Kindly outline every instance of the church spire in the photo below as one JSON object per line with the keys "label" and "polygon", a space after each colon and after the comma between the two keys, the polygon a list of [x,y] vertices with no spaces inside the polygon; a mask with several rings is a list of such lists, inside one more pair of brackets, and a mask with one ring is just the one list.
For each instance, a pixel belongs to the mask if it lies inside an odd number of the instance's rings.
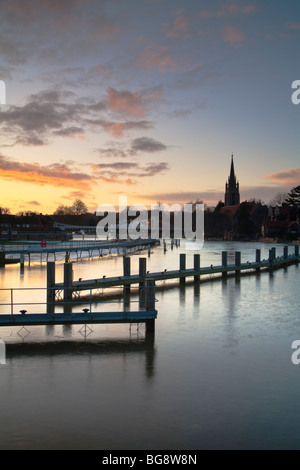
{"label": "church spire", "polygon": [[236,178],[234,166],[234,158],[232,153],[231,162],[230,174],[227,184],[226,182],[225,193],[225,206],[230,206],[240,204],[240,200],[239,185]]}

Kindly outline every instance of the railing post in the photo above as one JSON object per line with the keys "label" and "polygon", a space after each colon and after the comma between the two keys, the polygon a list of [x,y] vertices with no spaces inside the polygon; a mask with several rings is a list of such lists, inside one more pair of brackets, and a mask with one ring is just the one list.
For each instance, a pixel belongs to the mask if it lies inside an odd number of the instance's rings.
{"label": "railing post", "polygon": [[13,317],[14,312],[13,299],[13,289],[11,289],[11,316]]}
{"label": "railing post", "polygon": [[[130,277],[131,273],[131,258],[127,257],[123,257],[123,273],[124,277]],[[130,284],[126,285],[124,285],[124,301],[126,307],[128,303],[130,295]]]}

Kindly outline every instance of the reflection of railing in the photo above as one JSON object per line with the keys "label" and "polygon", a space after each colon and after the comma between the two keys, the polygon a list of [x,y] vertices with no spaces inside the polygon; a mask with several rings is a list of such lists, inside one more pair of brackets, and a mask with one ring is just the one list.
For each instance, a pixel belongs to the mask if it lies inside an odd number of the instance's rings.
{"label": "reflection of railing", "polygon": [[[85,324],[108,323],[146,323],[147,328],[153,328],[157,313],[155,309],[155,283],[148,283],[146,287],[140,289],[140,295],[136,298],[130,298],[124,289],[124,299],[95,300],[92,296],[92,289],[88,298],[80,302],[69,301],[57,302],[54,299],[54,290],[53,290],[52,300],[44,301],[42,297],[49,295],[49,289],[43,288],[34,288],[0,289],[0,326],[63,324]],[[113,305],[118,307],[111,308]]]}

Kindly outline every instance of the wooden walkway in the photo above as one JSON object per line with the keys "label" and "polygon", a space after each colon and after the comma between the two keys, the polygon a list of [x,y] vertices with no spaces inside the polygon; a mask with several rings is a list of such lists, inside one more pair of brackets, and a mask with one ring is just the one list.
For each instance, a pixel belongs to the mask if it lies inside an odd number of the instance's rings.
{"label": "wooden walkway", "polygon": [[194,267],[190,269],[186,269],[186,254],[180,254],[179,269],[175,270],[166,270],[158,272],[146,272],[146,258],[140,258],[139,270],[139,274],[131,274],[130,262],[130,258],[123,257],[124,262],[123,275],[115,277],[104,277],[96,279],[73,281],[72,263],[65,265],[65,275],[63,283],[55,283],[55,266],[49,264],[48,283],[48,287],[55,290],[55,292],[64,292],[64,299],[71,298],[72,294],[81,292],[120,286],[121,287],[136,285],[143,286],[148,280],[152,280],[156,283],[160,281],[179,280],[182,285],[187,278],[194,278],[194,281],[200,281],[202,276],[213,275],[220,275],[224,277],[231,273],[239,275],[243,272],[259,272],[262,270],[274,270],[292,264],[298,263],[300,259],[299,252],[299,246],[295,245],[294,254],[288,254],[288,246],[284,247],[284,251],[283,256],[276,257],[276,250],[274,247],[269,253],[269,258],[266,260],[261,260],[261,251],[256,249],[256,260],[252,262],[241,263],[241,252],[235,252],[235,264],[228,264],[228,256],[227,252],[222,252],[222,264],[214,266],[200,267],[200,254],[194,254]]}

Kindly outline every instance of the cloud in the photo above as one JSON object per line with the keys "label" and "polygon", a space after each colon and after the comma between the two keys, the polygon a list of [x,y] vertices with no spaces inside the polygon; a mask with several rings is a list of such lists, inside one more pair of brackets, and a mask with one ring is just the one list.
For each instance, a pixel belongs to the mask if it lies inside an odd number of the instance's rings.
{"label": "cloud", "polygon": [[107,132],[109,132],[112,136],[117,138],[122,137],[126,131],[133,130],[147,130],[153,128],[153,123],[149,121],[135,121],[115,122],[109,121],[102,119],[98,120],[87,120],[88,123],[95,127],[99,126]]}
{"label": "cloud", "polygon": [[256,5],[252,4],[243,5],[235,3],[230,3],[222,6],[223,11],[224,10],[231,15],[241,14],[245,14],[247,15],[253,13],[255,13],[258,9]]}
{"label": "cloud", "polygon": [[35,184],[38,185],[48,185],[56,187],[68,187],[82,189],[90,189],[95,182],[91,176],[85,173],[75,171],[66,164],[60,164],[56,163],[44,166],[37,163],[25,163],[16,161],[6,156],[0,155],[0,178],[12,181],[16,181]]}
{"label": "cloud", "polygon": [[[84,98],[78,99],[74,93],[46,90],[38,94],[30,96],[27,103],[22,106],[9,106],[5,111],[0,109],[0,126],[2,141],[2,147],[8,147],[16,145],[23,145],[40,146],[48,144],[55,137],[78,137],[82,139],[87,131],[98,132],[99,128],[115,137],[122,137],[125,132],[132,130],[147,130],[153,128],[153,123],[146,120],[126,120],[117,122],[109,120],[106,116],[98,118],[107,109],[107,105],[102,101],[93,101]],[[132,116],[137,116],[145,113],[140,98],[136,95],[129,92],[121,92],[110,89],[108,106],[112,110]]]}
{"label": "cloud", "polygon": [[27,206],[31,206],[29,205],[34,206],[41,206],[41,204],[37,201],[29,201],[24,204]]}
{"label": "cloud", "polygon": [[158,45],[154,45],[152,46],[148,46],[139,54],[137,59],[139,63],[143,66],[148,69],[157,69],[158,72],[162,73],[171,72],[175,71],[178,67],[171,55],[167,47]]}
{"label": "cloud", "polygon": [[222,28],[223,42],[227,42],[233,45],[239,45],[244,41],[245,37],[243,32],[238,28],[234,26],[226,26]]}
{"label": "cloud", "polygon": [[155,140],[152,138],[144,137],[140,137],[142,138],[137,138],[132,141],[131,146],[131,153],[134,154],[141,152],[152,153],[160,152],[166,150],[167,146],[160,142]]}
{"label": "cloud", "polygon": [[190,191],[185,192],[183,191],[177,191],[179,192],[160,193],[156,193],[144,195],[140,195],[143,199],[147,199],[155,202],[157,201],[161,201],[165,203],[178,203],[182,204],[187,203],[191,201],[204,200],[202,201],[211,203],[220,200],[224,198],[224,193],[216,191],[208,191],[204,192]]}
{"label": "cloud", "polygon": [[125,158],[129,156],[134,156],[140,153],[155,153],[164,151],[168,149],[168,146],[167,146],[161,142],[149,137],[140,137],[142,138],[137,138],[131,141],[130,147],[126,149],[127,148],[114,147],[110,147],[106,149],[98,149],[96,150],[99,154],[100,157],[119,158]]}
{"label": "cloud", "polygon": [[286,23],[286,27],[290,30],[300,30],[300,22],[291,21]]}
{"label": "cloud", "polygon": [[97,174],[97,178],[100,177],[103,181],[107,182],[116,183],[137,184],[136,178],[152,177],[169,170],[170,169],[169,164],[165,162],[151,163],[144,165],[137,164],[136,162],[116,162],[112,163],[102,163],[97,165],[93,165],[92,170]]}
{"label": "cloud", "polygon": [[164,25],[165,36],[168,38],[175,38],[175,39],[184,37],[187,32],[189,31],[190,25],[190,19],[186,16],[180,16],[176,18],[172,24],[167,23],[165,24]]}
{"label": "cloud", "polygon": [[110,147],[112,148],[102,149],[98,149],[96,150],[99,154],[101,157],[108,158],[106,157],[113,158],[124,158],[127,156],[127,152],[116,148]]}
{"label": "cloud", "polygon": [[119,113],[128,115],[134,117],[143,117],[146,113],[145,108],[143,104],[141,95],[137,93],[132,93],[129,91],[118,91],[110,87],[107,91],[108,100],[107,105],[109,110]]}
{"label": "cloud", "polygon": [[278,182],[283,185],[288,185],[286,184],[293,185],[299,185],[300,183],[300,170],[299,168],[297,169],[290,169],[280,172],[267,175],[265,178],[269,180]]}

